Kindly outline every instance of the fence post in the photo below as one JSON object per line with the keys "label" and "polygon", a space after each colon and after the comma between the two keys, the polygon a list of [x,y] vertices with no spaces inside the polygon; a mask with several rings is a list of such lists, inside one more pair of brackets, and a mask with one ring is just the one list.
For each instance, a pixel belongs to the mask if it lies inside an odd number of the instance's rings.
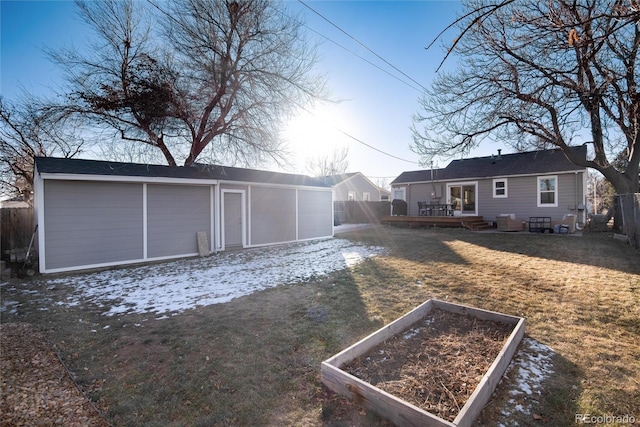
{"label": "fence post", "polygon": [[640,236],[638,235],[640,231],[640,193],[629,193],[625,194],[617,195],[619,208],[620,206],[622,221],[622,228],[624,233],[627,237],[629,244],[635,248],[640,248]]}
{"label": "fence post", "polygon": [[630,196],[633,215],[631,219],[635,230],[634,236],[634,240],[629,242],[636,249],[640,248],[640,193],[633,193],[628,196]]}

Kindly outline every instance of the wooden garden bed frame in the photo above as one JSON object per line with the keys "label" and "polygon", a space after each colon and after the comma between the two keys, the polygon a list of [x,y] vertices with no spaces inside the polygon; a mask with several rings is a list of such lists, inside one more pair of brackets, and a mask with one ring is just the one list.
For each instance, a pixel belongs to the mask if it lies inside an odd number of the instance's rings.
{"label": "wooden garden bed frame", "polygon": [[[526,319],[438,300],[430,299],[406,314],[325,361],[321,365],[321,380],[328,388],[339,394],[351,399],[360,405],[376,412],[399,426],[458,427],[470,427],[489,400],[494,390],[508,366],[524,334]],[[469,315],[479,319],[513,324],[514,328],[498,355],[454,420],[450,422],[400,399],[344,371],[340,368],[392,337],[401,333],[426,317],[433,308],[437,308],[461,315]]]}

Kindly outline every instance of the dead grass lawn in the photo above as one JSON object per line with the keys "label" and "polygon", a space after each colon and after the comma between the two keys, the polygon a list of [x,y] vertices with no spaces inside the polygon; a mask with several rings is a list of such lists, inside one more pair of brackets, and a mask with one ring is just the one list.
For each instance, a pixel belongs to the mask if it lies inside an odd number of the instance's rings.
{"label": "dead grass lawn", "polygon": [[[91,306],[63,307],[55,304],[68,289],[64,286],[48,287],[45,281],[13,282],[0,288],[2,298],[20,302],[15,313],[3,312],[1,322],[31,322],[56,346],[76,381],[112,425],[177,426],[285,425],[384,426],[387,422],[326,390],[320,382],[320,362],[432,297],[525,317],[528,336],[555,349],[554,372],[534,408],[536,417],[512,415],[507,424],[563,426],[575,425],[575,414],[614,415],[632,414],[640,420],[640,253],[606,235],[567,236],[518,234],[474,233],[464,230],[416,230],[381,227],[356,231],[344,236],[389,247],[389,255],[371,259],[350,270],[341,271],[309,283],[276,287],[222,304],[195,309],[160,321],[146,315],[102,316],[103,309]],[[482,415],[478,425],[495,425],[508,402],[508,382],[504,382]]]}

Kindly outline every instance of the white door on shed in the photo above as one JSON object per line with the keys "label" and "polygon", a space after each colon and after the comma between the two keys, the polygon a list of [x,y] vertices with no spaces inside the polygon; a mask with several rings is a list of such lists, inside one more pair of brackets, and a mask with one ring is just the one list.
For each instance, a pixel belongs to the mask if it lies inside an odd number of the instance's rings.
{"label": "white door on shed", "polygon": [[243,194],[235,192],[223,192],[223,217],[224,223],[223,230],[224,234],[223,236],[224,240],[223,244],[225,248],[234,247],[240,247],[244,246],[243,235],[243,215],[242,202]]}

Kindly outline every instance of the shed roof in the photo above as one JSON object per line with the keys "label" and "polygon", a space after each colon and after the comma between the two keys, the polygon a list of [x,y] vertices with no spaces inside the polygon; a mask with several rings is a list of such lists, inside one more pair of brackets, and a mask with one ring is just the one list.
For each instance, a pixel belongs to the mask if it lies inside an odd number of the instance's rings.
{"label": "shed roof", "polygon": [[35,160],[37,169],[40,173],[86,175],[122,176],[141,177],[156,177],[180,179],[194,179],[265,183],[284,185],[323,187],[329,187],[320,180],[304,175],[293,174],[216,165],[196,164],[189,166],[172,166],[148,164],[128,163],[92,160],[46,157],[37,157]]}
{"label": "shed roof", "polygon": [[[393,180],[391,184],[415,182],[436,181],[510,176],[517,175],[542,174],[576,171],[586,169],[570,162],[560,149],[552,149],[510,154],[454,160],[446,168],[421,170],[404,172]],[[587,148],[583,145],[571,148],[582,158],[586,158]]]}

